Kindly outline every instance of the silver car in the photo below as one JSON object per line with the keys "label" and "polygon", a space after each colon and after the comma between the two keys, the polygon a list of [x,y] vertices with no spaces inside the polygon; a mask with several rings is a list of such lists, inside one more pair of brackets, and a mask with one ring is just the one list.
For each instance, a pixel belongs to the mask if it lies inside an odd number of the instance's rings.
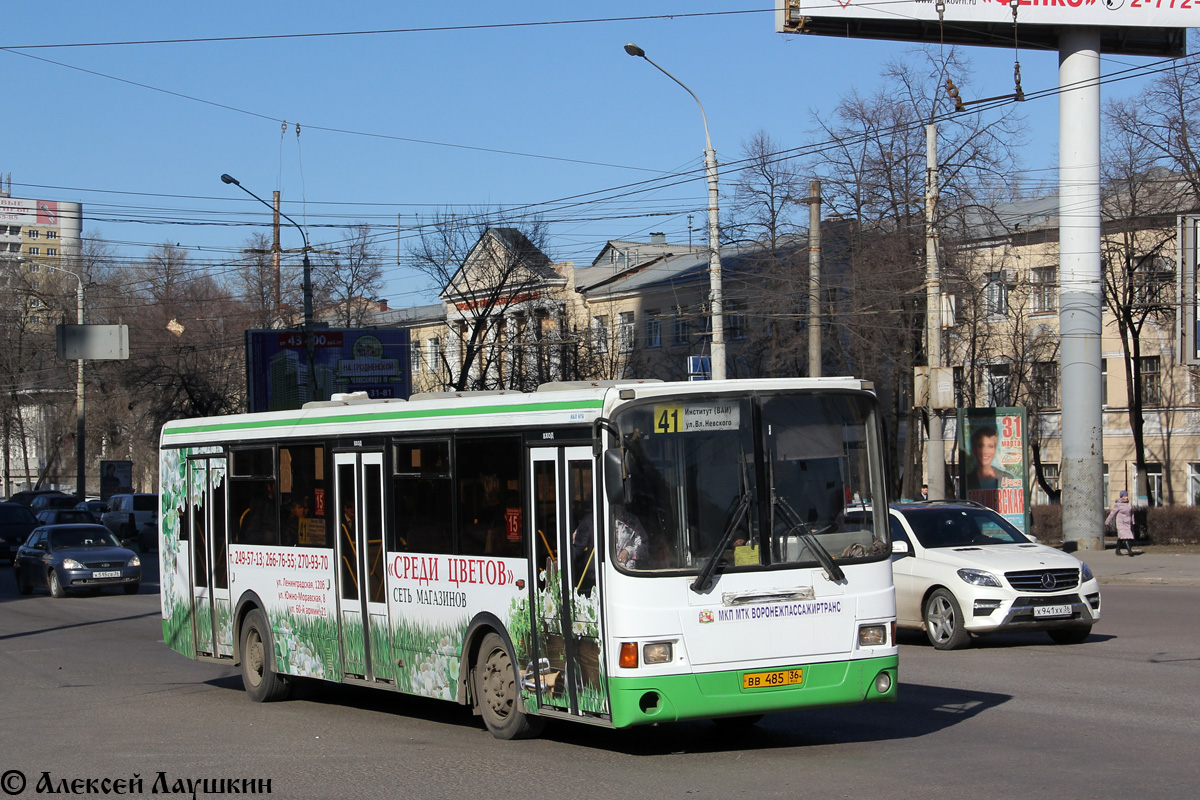
{"label": "silver car", "polygon": [[35,587],[46,587],[55,598],[64,597],[68,589],[98,589],[108,586],[121,586],[127,595],[137,593],[140,585],[141,563],[137,554],[122,546],[104,526],[93,524],[64,524],[37,527],[13,559],[19,593],[29,595]]}

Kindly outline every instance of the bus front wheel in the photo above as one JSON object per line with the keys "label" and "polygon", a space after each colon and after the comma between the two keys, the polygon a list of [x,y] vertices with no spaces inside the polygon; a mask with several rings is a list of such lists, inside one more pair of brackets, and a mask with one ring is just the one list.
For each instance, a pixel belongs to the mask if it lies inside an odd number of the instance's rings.
{"label": "bus front wheel", "polygon": [[262,610],[254,609],[247,614],[242,626],[241,649],[241,667],[244,687],[250,699],[256,702],[269,702],[283,699],[288,693],[288,684],[273,668],[273,648],[270,630]]}
{"label": "bus front wheel", "polygon": [[512,657],[503,639],[495,633],[488,633],[482,641],[475,664],[475,692],[476,700],[485,724],[494,737],[501,739],[518,739],[536,736],[541,730],[545,721],[526,715],[520,708],[521,700]]}

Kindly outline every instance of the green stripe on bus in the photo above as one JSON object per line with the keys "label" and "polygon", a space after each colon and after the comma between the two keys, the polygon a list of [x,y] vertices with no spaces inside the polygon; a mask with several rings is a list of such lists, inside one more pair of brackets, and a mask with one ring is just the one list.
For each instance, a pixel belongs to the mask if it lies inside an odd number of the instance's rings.
{"label": "green stripe on bus", "polygon": [[404,410],[306,418],[292,417],[263,420],[259,419],[236,422],[216,422],[204,424],[182,425],[164,430],[165,436],[226,431],[246,430],[339,423],[349,423],[442,417],[472,416],[505,413],[522,413],[598,409],[602,407],[603,402],[599,400],[568,402],[547,402],[508,406],[444,407],[430,409]]}
{"label": "green stripe on bus", "polygon": [[[804,671],[803,684],[793,686],[747,690],[742,688],[742,673],[764,670],[747,669],[687,675],[672,675],[609,679],[609,697],[613,726],[619,727],[685,720],[750,715],[871,702],[894,702],[897,694],[898,656],[886,656],[877,658],[794,665]],[[887,672],[891,679],[889,691],[881,694],[875,687],[875,678],[881,672]]]}

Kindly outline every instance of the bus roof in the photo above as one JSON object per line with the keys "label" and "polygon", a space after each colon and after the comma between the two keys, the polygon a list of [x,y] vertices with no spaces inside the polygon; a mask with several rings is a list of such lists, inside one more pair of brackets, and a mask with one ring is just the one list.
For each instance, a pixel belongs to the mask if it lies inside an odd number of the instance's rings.
{"label": "bus roof", "polygon": [[495,429],[501,427],[554,427],[589,424],[620,402],[646,397],[793,389],[873,391],[872,383],[845,377],[805,379],[754,379],[715,381],[669,382],[632,380],[559,382],[541,385],[536,392],[502,391],[422,393],[407,399],[369,399],[362,393],[335,395],[332,400],[307,403],[302,409],[168,421],[162,428],[161,447],[197,445],[234,439],[241,441],[286,439],[313,436],[417,433],[434,429]]}

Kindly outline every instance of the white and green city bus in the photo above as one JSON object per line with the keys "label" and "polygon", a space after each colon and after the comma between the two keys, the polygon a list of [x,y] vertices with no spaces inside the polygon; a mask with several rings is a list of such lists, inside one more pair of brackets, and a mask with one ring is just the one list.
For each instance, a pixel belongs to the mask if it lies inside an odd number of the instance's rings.
{"label": "white and green city bus", "polygon": [[886,515],[860,522],[845,509],[860,502],[886,507],[880,425],[870,384],[847,378],[551,384],[536,391],[415,395],[407,401],[344,394],[291,411],[175,421],[162,429],[160,558],[165,643],[188,657],[240,666],[246,690],[254,701],[282,699],[305,681],[322,680],[370,686],[468,704],[501,739],[533,735],[548,717],[620,727],[701,718],[747,722],[768,712],[895,699],[897,671],[896,616]]}

